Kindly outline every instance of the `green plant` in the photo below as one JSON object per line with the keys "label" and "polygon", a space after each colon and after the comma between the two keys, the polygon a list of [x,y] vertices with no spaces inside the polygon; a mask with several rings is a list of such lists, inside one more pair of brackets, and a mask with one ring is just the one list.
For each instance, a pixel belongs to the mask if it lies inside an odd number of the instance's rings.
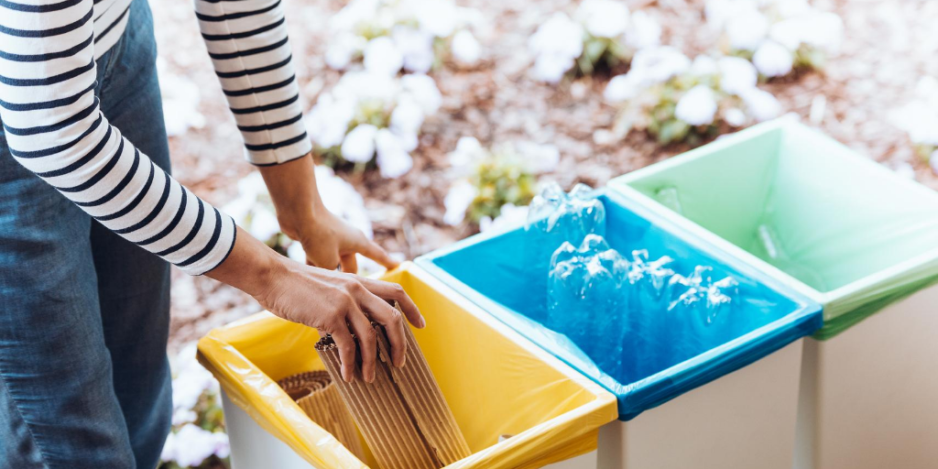
{"label": "green plant", "polygon": [[471,184],[476,188],[477,194],[470,204],[467,214],[471,222],[478,224],[481,219],[486,216],[494,219],[500,215],[502,206],[509,204],[519,206],[528,205],[535,195],[536,187],[536,177],[512,151],[502,149],[479,162],[470,179]]}

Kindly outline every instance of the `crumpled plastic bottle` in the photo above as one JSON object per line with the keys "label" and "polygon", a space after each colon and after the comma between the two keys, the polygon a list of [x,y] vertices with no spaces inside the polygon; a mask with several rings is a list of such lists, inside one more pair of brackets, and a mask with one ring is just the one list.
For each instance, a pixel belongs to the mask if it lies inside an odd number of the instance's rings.
{"label": "crumpled plastic bottle", "polygon": [[730,276],[714,282],[711,277],[712,267],[706,266],[696,266],[694,272],[686,277],[679,274],[673,276],[669,283],[671,302],[668,308],[669,319],[675,332],[673,336],[685,355],[694,355],[709,345],[717,343],[733,334],[735,306],[739,301],[738,282]]}
{"label": "crumpled plastic bottle", "polygon": [[628,320],[630,335],[629,340],[633,342],[634,354],[633,366],[639,375],[646,376],[666,368],[669,364],[667,355],[662,355],[661,351],[670,349],[671,345],[667,340],[670,333],[667,320],[670,297],[669,283],[675,272],[669,266],[674,262],[671,257],[665,256],[653,261],[649,261],[649,253],[645,249],[632,251],[632,259],[628,276],[628,286],[631,290]]}
{"label": "crumpled plastic bottle", "polygon": [[579,246],[587,234],[596,234],[605,237],[605,209],[602,203],[596,198],[594,189],[584,184],[576,184],[567,195],[557,183],[552,183],[547,185],[531,203],[525,228],[527,232],[536,231],[555,234],[575,246]]}
{"label": "crumpled plastic bottle", "polygon": [[553,253],[548,280],[548,310],[547,327],[564,334],[573,342],[605,372],[611,374],[618,373],[624,359],[623,346],[627,329],[624,325],[628,311],[628,278],[629,262],[607,244],[602,235],[588,234],[578,248],[566,241]]}
{"label": "crumpled plastic bottle", "polygon": [[784,247],[776,229],[770,223],[759,225],[756,231],[758,243],[754,252],[761,258],[767,261],[776,267],[818,290],[823,291],[828,290],[828,285],[824,278],[815,270],[802,263],[792,259]]}
{"label": "crumpled plastic bottle", "polygon": [[679,214],[683,214],[683,209],[680,201],[680,197],[677,188],[669,186],[657,190],[655,194],[655,199],[661,204]]}
{"label": "crumpled plastic bottle", "polygon": [[[547,273],[550,268],[551,257],[555,250],[565,242],[569,242],[573,246],[580,246],[588,234],[605,235],[605,208],[593,189],[584,184],[577,184],[567,195],[557,183],[551,183],[543,188],[540,194],[534,198],[530,206],[525,227],[524,260],[524,270],[529,290],[543,296],[547,291]],[[546,319],[546,309],[533,312],[531,319],[544,323]]]}
{"label": "crumpled plastic bottle", "polygon": [[703,325],[708,327],[721,325],[730,320],[730,307],[734,297],[738,295],[738,282],[730,276],[714,282],[710,275],[712,268],[708,266],[696,266],[694,271],[688,278],[677,274],[670,281],[673,299],[667,309],[672,310],[683,307],[695,312],[695,318]]}
{"label": "crumpled plastic bottle", "polygon": [[671,257],[665,256],[650,262],[648,250],[632,250],[632,261],[629,273],[629,280],[637,294],[633,298],[633,309],[660,311],[667,309],[670,298],[667,294],[667,288],[670,280],[675,273],[669,266],[673,261]]}

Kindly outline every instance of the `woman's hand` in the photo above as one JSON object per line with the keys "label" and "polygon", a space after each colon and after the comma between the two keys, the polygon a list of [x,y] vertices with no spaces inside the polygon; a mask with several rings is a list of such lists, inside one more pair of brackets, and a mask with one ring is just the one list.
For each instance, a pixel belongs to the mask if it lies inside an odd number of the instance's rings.
{"label": "woman's hand", "polygon": [[306,254],[307,264],[328,269],[334,269],[341,264],[342,270],[349,273],[358,273],[356,254],[362,254],[389,269],[396,267],[397,263],[379,246],[365,237],[363,233],[328,211],[322,203],[315,180],[315,166],[311,156],[307,155],[297,160],[260,169],[275,206],[279,224],[284,234],[301,243]]}
{"label": "woman's hand", "polygon": [[345,273],[358,273],[356,254],[361,254],[377,262],[390,270],[398,265],[382,248],[368,238],[361,232],[327,210],[323,209],[314,214],[311,220],[301,222],[299,227],[290,226],[284,218],[294,221],[299,217],[279,217],[283,232],[292,239],[299,241],[304,248],[307,264],[328,269],[335,269],[338,265]]}
{"label": "woman's hand", "polygon": [[340,352],[343,380],[353,380],[356,357],[356,338],[361,350],[363,376],[368,383],[374,380],[377,351],[375,331],[371,324],[371,320],[385,327],[391,347],[392,361],[397,368],[404,365],[406,346],[403,327],[407,327],[398,310],[388,304],[388,300],[397,301],[410,323],[419,328],[425,327],[425,321],[412,301],[399,285],[339,272],[302,265],[276,253],[239,228],[234,248],[226,261],[205,275],[241,289],[253,296],[260,304],[279,317],[318,329],[321,335],[331,334]]}

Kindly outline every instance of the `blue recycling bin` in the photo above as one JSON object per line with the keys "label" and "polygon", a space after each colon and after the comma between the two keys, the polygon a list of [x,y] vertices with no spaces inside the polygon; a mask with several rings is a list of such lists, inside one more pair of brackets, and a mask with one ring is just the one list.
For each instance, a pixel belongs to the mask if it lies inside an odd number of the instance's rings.
{"label": "blue recycling bin", "polygon": [[[616,395],[621,423],[604,427],[597,456],[602,464],[630,468],[653,467],[776,467],[790,469],[793,450],[801,347],[796,343],[822,326],[821,306],[792,291],[785,286],[688,233],[644,207],[612,191],[598,195],[606,210],[606,241],[622,254],[645,248],[653,260],[667,254],[676,261],[670,266],[678,273],[686,275],[698,265],[712,266],[714,280],[729,275],[738,280],[743,315],[689,346],[674,343],[664,336],[647,342],[657,349],[643,351],[669,358],[655,361],[658,367],[638,366],[639,358],[627,335],[622,348],[626,365],[613,374],[599,368],[565,336],[547,328],[537,320],[545,317],[547,291],[536,276],[548,273],[525,266],[526,251],[549,256],[558,246],[527,244],[524,227],[478,235],[418,258],[416,263],[503,322]],[[587,340],[610,340],[602,334]],[[633,367],[628,365],[630,354],[636,354]],[[761,360],[783,348],[784,353]],[[651,328],[664,335],[667,329]],[[723,415],[715,410],[725,408]],[[641,314],[657,314],[647,310]]]}

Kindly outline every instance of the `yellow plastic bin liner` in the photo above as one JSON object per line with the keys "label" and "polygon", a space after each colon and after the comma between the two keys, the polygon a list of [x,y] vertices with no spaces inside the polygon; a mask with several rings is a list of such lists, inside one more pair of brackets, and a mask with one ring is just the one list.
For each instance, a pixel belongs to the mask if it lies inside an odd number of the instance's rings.
{"label": "yellow plastic bin liner", "polygon": [[[410,262],[382,278],[402,285],[427,319],[427,329],[413,331],[472,451],[473,455],[446,467],[454,468],[535,468],[595,450],[599,427],[617,418],[616,397],[528,341]],[[310,420],[275,381],[295,373],[324,369],[313,347],[320,335],[313,329],[280,319],[268,313],[261,313],[211,332],[199,341],[199,361],[214,374],[231,400],[267,431],[283,441],[311,464],[325,468],[376,467],[372,461],[360,461],[332,436]],[[499,443],[500,435],[514,435]]]}

